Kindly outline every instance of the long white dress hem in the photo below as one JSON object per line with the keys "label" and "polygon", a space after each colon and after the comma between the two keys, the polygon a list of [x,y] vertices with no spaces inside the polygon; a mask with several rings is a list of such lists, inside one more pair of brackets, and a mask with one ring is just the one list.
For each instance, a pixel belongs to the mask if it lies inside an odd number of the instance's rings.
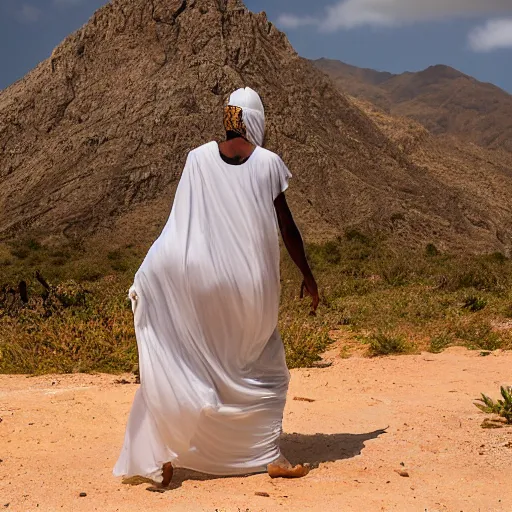
{"label": "long white dress hem", "polygon": [[277,155],[258,146],[245,164],[237,166],[227,164],[221,159],[217,143],[212,142],[190,152],[178,187],[170,217],[158,240],[154,243],[137,273],[130,291],[138,348],[141,385],[135,396],[127,427],[122,451],[114,470],[116,476],[141,476],[161,482],[163,464],[170,461],[176,467],[221,476],[265,472],[268,464],[278,459],[282,420],[289,380],[283,345],[277,329],[280,288],[278,230],[274,205],[275,198],[287,188],[290,172]]}

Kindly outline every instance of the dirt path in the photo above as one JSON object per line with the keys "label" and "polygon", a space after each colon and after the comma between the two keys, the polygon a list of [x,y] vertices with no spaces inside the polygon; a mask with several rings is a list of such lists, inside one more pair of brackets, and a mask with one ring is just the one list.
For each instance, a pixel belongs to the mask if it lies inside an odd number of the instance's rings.
{"label": "dirt path", "polygon": [[[301,481],[272,481],[265,475],[236,478],[212,479],[180,472],[178,478],[179,487],[165,494],[147,493],[148,484],[126,485],[111,477],[111,470],[120,449],[125,423],[136,385],[116,383],[117,377],[79,375],[30,378],[0,375],[0,508],[10,511],[178,511],[240,512],[279,511],[391,511],[512,512],[512,428],[484,429],[480,427],[484,417],[473,405],[473,399],[483,392],[496,396],[500,384],[512,384],[512,353],[482,356],[459,349],[451,349],[440,355],[427,354],[379,359],[336,359],[331,368],[294,371],[284,425],[283,451],[294,461],[306,461],[320,465]],[[394,470],[407,470],[410,476],[402,477]],[[315,402],[293,400],[294,396],[308,398]],[[256,496],[256,491],[269,496]]]}

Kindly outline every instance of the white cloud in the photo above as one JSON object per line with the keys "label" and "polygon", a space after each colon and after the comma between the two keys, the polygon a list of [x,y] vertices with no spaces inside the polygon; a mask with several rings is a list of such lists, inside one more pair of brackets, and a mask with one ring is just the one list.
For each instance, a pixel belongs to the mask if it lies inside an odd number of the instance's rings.
{"label": "white cloud", "polygon": [[434,21],[449,18],[476,17],[508,13],[512,13],[512,0],[343,0],[326,8],[320,15],[315,17],[309,16],[302,17],[289,14],[282,14],[278,22],[285,28],[295,28],[305,25],[317,25],[321,30],[330,31],[353,28],[367,25],[374,26],[392,26],[424,21]]}
{"label": "white cloud", "polygon": [[277,23],[281,28],[286,29],[295,29],[299,28],[303,26],[312,25],[320,25],[320,19],[309,16],[299,16],[292,14],[284,13],[278,16]]}
{"label": "white cloud", "polygon": [[477,27],[469,34],[469,42],[470,46],[474,51],[481,52],[487,52],[498,49],[508,48],[512,48],[512,18],[508,19],[497,19],[489,20],[485,25]]}
{"label": "white cloud", "polygon": [[16,14],[18,20],[24,23],[32,23],[36,22],[40,19],[42,12],[40,9],[30,4],[23,4],[20,10]]}
{"label": "white cloud", "polygon": [[291,14],[283,14],[279,16],[279,23],[282,27],[286,28],[290,28],[294,29],[302,26],[313,25],[318,25],[318,20],[312,17],[308,16],[298,16]]}

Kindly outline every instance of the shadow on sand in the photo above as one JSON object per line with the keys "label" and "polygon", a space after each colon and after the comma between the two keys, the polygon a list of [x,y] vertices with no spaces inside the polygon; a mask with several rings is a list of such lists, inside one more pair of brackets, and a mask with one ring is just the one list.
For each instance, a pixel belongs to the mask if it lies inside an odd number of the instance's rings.
{"label": "shadow on sand", "polygon": [[315,434],[311,435],[297,434],[283,434],[280,445],[282,452],[292,464],[305,463],[309,463],[313,467],[317,467],[320,463],[348,459],[356,456],[360,454],[365,446],[365,442],[374,439],[386,433],[386,429],[382,429],[372,432],[361,434]]}
{"label": "shadow on sand", "polygon": [[[317,434],[309,435],[294,433],[283,434],[280,444],[282,453],[289,459],[292,464],[305,463],[311,464],[312,468],[316,468],[321,463],[352,458],[360,454],[365,446],[365,442],[377,438],[386,433],[386,428],[363,434]],[[186,480],[203,481],[231,477],[222,477],[204,474],[185,469],[177,469],[174,474],[172,485],[170,490],[179,488]],[[155,484],[150,480],[138,477],[123,480],[123,483],[130,485]]]}

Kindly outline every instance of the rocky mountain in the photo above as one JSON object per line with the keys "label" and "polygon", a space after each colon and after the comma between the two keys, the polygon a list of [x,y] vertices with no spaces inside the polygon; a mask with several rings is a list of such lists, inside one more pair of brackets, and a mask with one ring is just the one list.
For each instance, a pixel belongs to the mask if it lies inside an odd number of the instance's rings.
{"label": "rocky mountain", "polygon": [[322,58],[314,61],[312,61],[316,67],[328,75],[334,81],[341,91],[356,98],[360,98],[368,101],[378,106],[382,109],[388,112],[391,110],[391,101],[386,91],[380,88],[379,85],[396,76],[390,73],[377,71],[372,69],[356,67],[340,61]]}
{"label": "rocky mountain", "polygon": [[[98,11],[84,27],[67,38],[46,60],[20,81],[0,93],[0,236],[3,240],[33,234],[57,240],[103,234],[110,243],[136,241],[149,244],[166,219],[187,151],[205,142],[222,137],[222,107],[229,93],[240,86],[251,86],[262,95],[268,118],[267,147],[279,153],[295,175],[288,197],[299,222],[308,239],[324,239],[341,233],[348,227],[384,230],[404,243],[421,244],[432,242],[444,247],[475,252],[512,249],[512,210],[502,195],[512,194],[512,166],[481,154],[476,168],[460,167],[447,177],[437,163],[425,165],[404,141],[387,132],[365,108],[348,99],[324,73],[295,53],[285,36],[269,23],[264,13],[250,13],[239,0],[113,0]],[[428,133],[410,143],[421,148]],[[475,201],[474,187],[487,192]],[[498,186],[499,195],[490,193]]]}
{"label": "rocky mountain", "polygon": [[512,152],[512,95],[489,83],[483,83],[448,66],[439,65],[430,67],[423,71],[414,73],[409,72],[397,75],[359,68],[335,60],[322,59],[315,61],[315,65],[330,76],[343,91],[358,98],[367,100],[395,115],[410,117],[424,125],[428,130],[437,135],[451,134],[465,140],[491,149],[502,148]]}

